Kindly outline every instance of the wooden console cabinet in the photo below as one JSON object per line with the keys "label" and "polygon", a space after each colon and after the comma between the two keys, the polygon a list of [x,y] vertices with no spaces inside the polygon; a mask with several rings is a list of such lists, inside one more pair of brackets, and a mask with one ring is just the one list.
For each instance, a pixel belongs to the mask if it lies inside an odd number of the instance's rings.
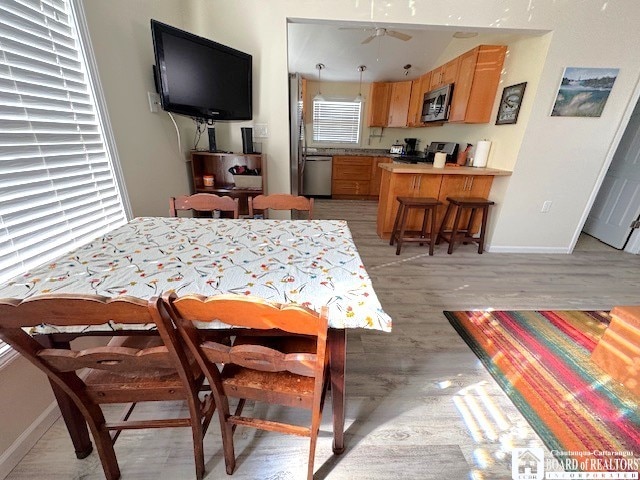
{"label": "wooden console cabinet", "polygon": [[[248,197],[265,193],[267,180],[266,157],[261,154],[217,153],[194,151],[191,155],[192,187],[193,193],[211,193],[219,195],[227,195],[240,200],[240,214],[248,214]],[[233,175],[229,172],[230,168],[237,165],[246,166],[247,168],[260,170],[262,179],[261,187],[253,189],[235,187]],[[214,186],[205,186],[203,178],[206,175],[214,175]]]}
{"label": "wooden console cabinet", "polygon": [[[438,198],[443,204],[436,209],[436,225],[440,227],[446,208],[446,196],[467,197],[488,197],[494,177],[499,176],[510,175],[510,172],[496,169],[465,167],[446,167],[438,170],[431,165],[422,165],[383,164],[379,167],[382,171],[382,175],[377,218],[377,234],[382,238],[389,238],[391,233],[398,208],[397,196]],[[413,230],[420,230],[422,217],[417,214],[409,218],[407,228]],[[478,225],[474,225],[473,232],[477,231],[479,227],[479,218]]]}

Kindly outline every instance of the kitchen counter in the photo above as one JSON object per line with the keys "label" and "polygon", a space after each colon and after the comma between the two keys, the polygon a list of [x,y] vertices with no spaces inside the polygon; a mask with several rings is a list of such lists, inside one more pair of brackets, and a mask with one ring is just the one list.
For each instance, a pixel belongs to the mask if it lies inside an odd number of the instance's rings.
{"label": "kitchen counter", "polygon": [[339,148],[317,148],[307,147],[304,155],[311,156],[367,156],[388,157],[390,156],[389,149],[361,149]]}
{"label": "kitchen counter", "polygon": [[452,165],[447,165],[443,168],[434,168],[432,163],[420,163],[416,164],[398,163],[380,163],[379,167],[392,173],[409,174],[422,174],[445,175],[479,175],[502,176],[510,176],[512,172],[505,170]]}

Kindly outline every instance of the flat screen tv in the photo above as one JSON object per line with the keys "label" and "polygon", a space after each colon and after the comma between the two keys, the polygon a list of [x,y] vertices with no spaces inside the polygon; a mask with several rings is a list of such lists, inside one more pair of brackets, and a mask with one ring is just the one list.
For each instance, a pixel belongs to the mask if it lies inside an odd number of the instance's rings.
{"label": "flat screen tv", "polygon": [[156,86],[160,95],[162,108],[167,111],[207,120],[252,120],[252,56],[248,54],[151,19],[151,26],[155,57]]}

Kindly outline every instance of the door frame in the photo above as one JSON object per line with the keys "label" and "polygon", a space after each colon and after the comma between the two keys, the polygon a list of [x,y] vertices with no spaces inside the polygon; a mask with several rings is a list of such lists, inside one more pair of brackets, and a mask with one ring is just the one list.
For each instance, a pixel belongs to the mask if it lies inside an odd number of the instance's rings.
{"label": "door frame", "polygon": [[[568,254],[572,253],[586,222],[590,212],[612,162],[614,156],[619,146],[621,140],[627,128],[629,121],[637,103],[640,101],[640,77],[637,77],[633,93],[626,107],[624,114],[619,123],[617,131],[608,149],[605,161],[600,171],[595,184],[572,239],[570,244]],[[640,253],[640,229],[636,229],[632,234],[624,249],[625,252],[636,254]]]}

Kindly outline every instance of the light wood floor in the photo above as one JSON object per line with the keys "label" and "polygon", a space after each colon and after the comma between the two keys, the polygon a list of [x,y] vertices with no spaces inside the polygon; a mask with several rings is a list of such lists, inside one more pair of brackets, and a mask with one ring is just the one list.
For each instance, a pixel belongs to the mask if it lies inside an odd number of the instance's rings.
{"label": "light wood floor", "polygon": [[[369,479],[498,480],[511,478],[511,447],[540,447],[544,445],[443,316],[442,310],[485,309],[608,309],[617,304],[640,304],[640,256],[616,251],[585,235],[572,255],[514,254],[478,254],[475,246],[461,246],[449,257],[446,244],[437,247],[434,257],[428,257],[426,248],[407,244],[401,255],[375,234],[376,202],[316,201],[316,218],[347,218],[360,253],[384,309],[394,319],[393,333],[350,331],[348,335],[346,453],[335,457],[331,450],[330,401],[326,407],[316,458],[316,479]],[[187,429],[123,433],[115,446],[124,479],[194,479],[191,439]],[[238,466],[232,478],[284,480],[304,477],[308,442],[302,438],[239,428],[236,432]],[[12,479],[103,479],[99,459],[95,453],[85,460],[76,460],[62,422],[58,420],[7,478]],[[217,425],[212,425],[205,442],[208,479],[226,479]],[[168,410],[180,407],[170,404],[155,408]]]}

